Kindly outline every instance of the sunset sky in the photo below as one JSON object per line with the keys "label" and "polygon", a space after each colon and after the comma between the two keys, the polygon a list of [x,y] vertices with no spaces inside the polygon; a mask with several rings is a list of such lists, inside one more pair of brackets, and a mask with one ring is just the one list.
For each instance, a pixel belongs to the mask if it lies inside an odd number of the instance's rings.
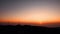
{"label": "sunset sky", "polygon": [[17,1],[18,0],[14,1],[13,0],[11,1],[8,0],[8,1],[3,0],[5,1],[1,0],[0,3],[1,4],[0,9],[1,9],[0,12],[0,22],[41,22],[39,23],[48,22],[60,22],[60,1],[56,0],[45,0],[47,1],[41,0],[40,1],[34,0],[35,1],[31,0],[25,1],[26,0],[22,1],[23,0]]}

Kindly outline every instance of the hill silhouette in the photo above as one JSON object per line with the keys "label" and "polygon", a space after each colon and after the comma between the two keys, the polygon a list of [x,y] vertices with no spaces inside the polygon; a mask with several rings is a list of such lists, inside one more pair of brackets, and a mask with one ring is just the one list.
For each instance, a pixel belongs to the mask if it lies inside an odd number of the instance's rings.
{"label": "hill silhouette", "polygon": [[49,33],[47,32],[52,33],[60,33],[60,27],[53,28],[49,28],[41,26],[36,26],[24,25],[24,26],[17,24],[19,25],[14,26],[10,25],[4,25],[6,26],[0,25],[0,29],[1,33],[5,33],[9,32],[10,34],[10,32],[15,33],[20,33],[24,34],[25,33],[29,34],[34,33],[43,33],[41,32],[45,33]]}

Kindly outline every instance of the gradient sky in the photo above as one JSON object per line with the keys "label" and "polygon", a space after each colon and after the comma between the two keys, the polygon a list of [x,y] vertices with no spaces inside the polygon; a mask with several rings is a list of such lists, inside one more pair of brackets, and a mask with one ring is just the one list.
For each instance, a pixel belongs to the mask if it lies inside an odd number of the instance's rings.
{"label": "gradient sky", "polygon": [[60,22],[60,8],[59,10],[60,6],[60,1],[56,0],[44,0],[46,1],[42,0],[38,1],[36,0],[32,1],[34,0],[27,0],[29,1],[22,0],[24,1],[20,0],[21,1],[15,0],[17,1],[13,0],[15,1],[11,0],[13,1],[9,0],[11,1],[7,0],[9,1],[3,0],[5,1],[1,0],[0,3],[1,4],[0,8],[1,6],[0,10],[1,8],[0,13],[0,22],[9,22],[7,21],[14,22]]}

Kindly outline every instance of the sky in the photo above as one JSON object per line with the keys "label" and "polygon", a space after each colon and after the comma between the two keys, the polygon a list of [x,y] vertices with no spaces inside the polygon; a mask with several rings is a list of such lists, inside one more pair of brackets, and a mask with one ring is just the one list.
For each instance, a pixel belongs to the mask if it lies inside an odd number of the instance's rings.
{"label": "sky", "polygon": [[0,22],[41,22],[39,23],[47,22],[51,22],[49,23],[56,22],[60,22],[60,1],[56,0],[18,0],[20,1],[16,0],[9,0],[11,1],[7,0],[0,0],[0,5],[1,3],[0,10],[1,8],[0,13]]}

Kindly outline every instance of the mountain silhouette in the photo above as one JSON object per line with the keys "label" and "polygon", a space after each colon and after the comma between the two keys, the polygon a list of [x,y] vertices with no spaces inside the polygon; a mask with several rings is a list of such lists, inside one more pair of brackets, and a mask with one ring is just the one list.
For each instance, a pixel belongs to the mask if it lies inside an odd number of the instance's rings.
{"label": "mountain silhouette", "polygon": [[41,26],[35,26],[25,25],[23,26],[19,24],[15,26],[8,25],[4,26],[6,25],[2,26],[1,24],[0,29],[0,31],[3,32],[7,33],[8,32],[12,32],[17,33],[15,32],[23,33],[23,32],[28,34],[31,33],[40,33],[45,32],[45,33],[49,32],[53,33],[52,32],[56,33],[55,32],[59,33],[60,31],[60,27],[53,28],[49,28]]}

